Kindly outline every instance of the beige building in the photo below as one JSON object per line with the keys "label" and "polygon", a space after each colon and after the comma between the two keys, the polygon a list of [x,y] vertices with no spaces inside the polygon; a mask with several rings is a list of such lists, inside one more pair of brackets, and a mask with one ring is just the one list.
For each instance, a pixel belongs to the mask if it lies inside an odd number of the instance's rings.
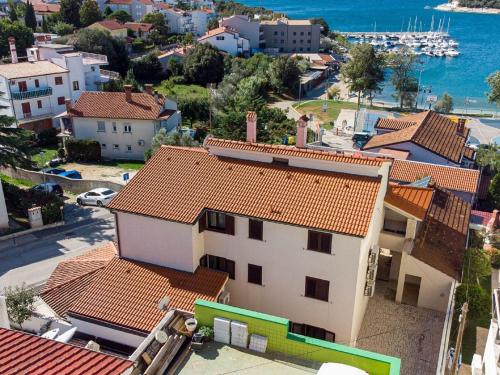
{"label": "beige building", "polygon": [[260,46],[265,52],[272,53],[318,52],[320,45],[320,38],[321,26],[318,24],[312,24],[310,20],[293,20],[282,18],[281,19],[269,21],[262,21],[260,24]]}
{"label": "beige building", "polygon": [[88,28],[100,30],[109,32],[112,36],[121,39],[127,38],[127,26],[118,22],[115,20],[104,20],[96,22],[88,27]]}

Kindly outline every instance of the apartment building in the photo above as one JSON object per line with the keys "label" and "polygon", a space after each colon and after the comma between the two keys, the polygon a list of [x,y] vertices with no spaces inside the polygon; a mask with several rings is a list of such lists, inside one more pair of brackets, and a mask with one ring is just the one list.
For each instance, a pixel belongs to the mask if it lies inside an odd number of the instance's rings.
{"label": "apartment building", "polygon": [[[168,132],[176,130],[181,123],[181,115],[177,108],[177,103],[154,92],[151,85],[145,85],[146,93],[132,93],[132,87],[126,84],[123,92],[84,92],[73,106],[71,102],[67,102],[67,115],[62,117],[68,117],[71,122],[69,126],[73,136],[77,139],[92,139],[98,141],[101,147],[101,154],[103,158],[114,159],[144,160],[144,152],[151,147],[152,138],[162,127]],[[65,121],[61,121],[62,127],[65,128]]]}
{"label": "apartment building", "polygon": [[242,37],[248,39],[252,50],[257,50],[260,46],[260,23],[251,20],[249,16],[245,15],[233,15],[229,17],[225,17],[219,22],[221,27],[227,27],[237,31]]}
{"label": "apartment building", "polygon": [[207,8],[201,8],[189,10],[181,10],[167,3],[156,3],[156,9],[163,14],[168,24],[171,33],[180,34],[184,34],[190,32],[197,36],[203,36],[207,30],[208,21],[212,18],[217,17],[213,9]]}
{"label": "apartment building", "polygon": [[248,39],[244,38],[236,31],[230,28],[226,27],[220,27],[209,31],[202,37],[198,38],[198,42],[203,44],[207,43],[217,48],[218,49],[234,56],[239,55],[248,55],[250,52],[250,44]]}
{"label": "apartment building", "polygon": [[123,10],[130,14],[134,21],[140,21],[148,13],[152,12],[154,9],[154,4],[152,0],[108,0],[104,1],[100,0],[97,2],[102,12],[108,6],[112,11]]}
{"label": "apartment building", "polygon": [[314,24],[309,20],[292,20],[285,18],[275,20],[263,21],[260,22],[260,46],[265,52],[272,53],[290,53],[303,52],[307,53],[319,51],[321,27],[319,24]]}
{"label": "apartment building", "polygon": [[108,64],[106,56],[74,52],[71,46],[44,44],[27,49],[28,61],[19,62],[13,39],[11,41],[12,63],[0,65],[0,114],[15,118],[16,126],[37,131],[52,127],[53,123],[53,117],[65,111],[65,99],[76,100],[83,91],[97,88],[101,82],[109,80],[101,74],[100,66]]}

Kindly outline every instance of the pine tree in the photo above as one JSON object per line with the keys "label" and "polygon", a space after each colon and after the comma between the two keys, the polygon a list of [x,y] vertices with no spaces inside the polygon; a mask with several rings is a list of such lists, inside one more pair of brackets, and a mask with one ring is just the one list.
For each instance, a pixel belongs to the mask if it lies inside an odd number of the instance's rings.
{"label": "pine tree", "polygon": [[[11,127],[15,120],[14,118],[0,114],[0,166],[25,167],[30,167],[32,163],[29,157],[32,145],[32,133],[23,129]],[[0,106],[0,110],[6,107]],[[4,93],[0,92],[1,97]]]}
{"label": "pine tree", "polygon": [[13,22],[17,21],[18,19],[17,13],[16,10],[16,6],[13,0],[8,0],[9,14],[9,19]]}
{"label": "pine tree", "polygon": [[25,23],[26,26],[30,28],[34,31],[36,31],[37,25],[37,23],[34,8],[32,4],[28,1],[26,7],[24,19]]}
{"label": "pine tree", "polygon": [[60,14],[62,21],[66,23],[71,24],[76,27],[80,26],[80,16],[79,12],[81,4],[81,0],[61,0],[60,5]]}
{"label": "pine tree", "polygon": [[79,12],[80,16],[80,20],[81,26],[85,27],[90,25],[98,21],[102,20],[102,15],[95,0],[84,0]]}

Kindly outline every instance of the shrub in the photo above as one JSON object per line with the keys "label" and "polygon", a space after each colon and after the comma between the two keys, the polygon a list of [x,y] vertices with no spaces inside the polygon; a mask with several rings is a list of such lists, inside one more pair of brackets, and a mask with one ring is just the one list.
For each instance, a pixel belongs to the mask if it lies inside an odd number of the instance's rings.
{"label": "shrub", "polygon": [[57,136],[58,132],[57,129],[53,128],[49,128],[40,132],[38,135],[38,146],[43,147],[51,146],[55,146],[58,144],[58,140]]}
{"label": "shrub", "polygon": [[9,287],[5,289],[6,302],[7,308],[7,312],[10,320],[17,324],[22,328],[22,324],[28,319],[30,318],[34,310],[35,294],[34,290],[32,288],[28,288],[24,283],[21,287],[17,286],[15,288]]}
{"label": "shrub", "polygon": [[469,310],[468,315],[470,319],[474,319],[483,318],[490,313],[491,303],[489,294],[480,286],[476,284],[470,284],[466,283],[460,285],[456,290],[455,301],[456,299],[456,306],[461,307],[467,300],[469,304]]}
{"label": "shrub", "polygon": [[62,207],[64,203],[59,197],[54,197],[56,198],[42,206],[42,214],[43,222],[45,225],[61,221],[62,219],[61,207]]}
{"label": "shrub", "polygon": [[202,326],[197,332],[201,334],[208,339],[212,339],[214,335],[214,331],[211,327],[207,326]]}
{"label": "shrub", "polygon": [[53,26],[53,32],[54,32],[60,36],[68,35],[69,34],[73,33],[74,28],[73,25],[60,21]]}
{"label": "shrub", "polygon": [[493,267],[495,269],[500,269],[500,250],[496,249],[494,249],[491,254],[491,267]]}
{"label": "shrub", "polygon": [[143,52],[145,49],[145,44],[143,40],[139,38],[137,38],[132,41],[132,50],[135,52]]}
{"label": "shrub", "polygon": [[59,148],[57,152],[58,157],[61,158],[65,158],[66,156],[66,152],[64,148]]}
{"label": "shrub", "polygon": [[98,162],[101,158],[101,154],[100,143],[94,140],[77,140],[71,139],[66,142],[67,156],[69,160],[83,162]]}

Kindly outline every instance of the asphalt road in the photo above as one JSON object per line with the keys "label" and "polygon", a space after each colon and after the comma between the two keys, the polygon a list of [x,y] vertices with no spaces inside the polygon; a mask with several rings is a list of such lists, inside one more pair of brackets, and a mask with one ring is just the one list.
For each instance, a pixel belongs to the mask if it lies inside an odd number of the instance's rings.
{"label": "asphalt road", "polygon": [[35,233],[18,238],[10,243],[4,244],[0,249],[0,293],[2,293],[5,287],[26,284],[30,286],[39,286],[43,284],[60,261],[80,254],[93,247],[115,239],[115,226],[114,217],[105,209],[85,208],[81,220],[73,221],[66,225]]}

